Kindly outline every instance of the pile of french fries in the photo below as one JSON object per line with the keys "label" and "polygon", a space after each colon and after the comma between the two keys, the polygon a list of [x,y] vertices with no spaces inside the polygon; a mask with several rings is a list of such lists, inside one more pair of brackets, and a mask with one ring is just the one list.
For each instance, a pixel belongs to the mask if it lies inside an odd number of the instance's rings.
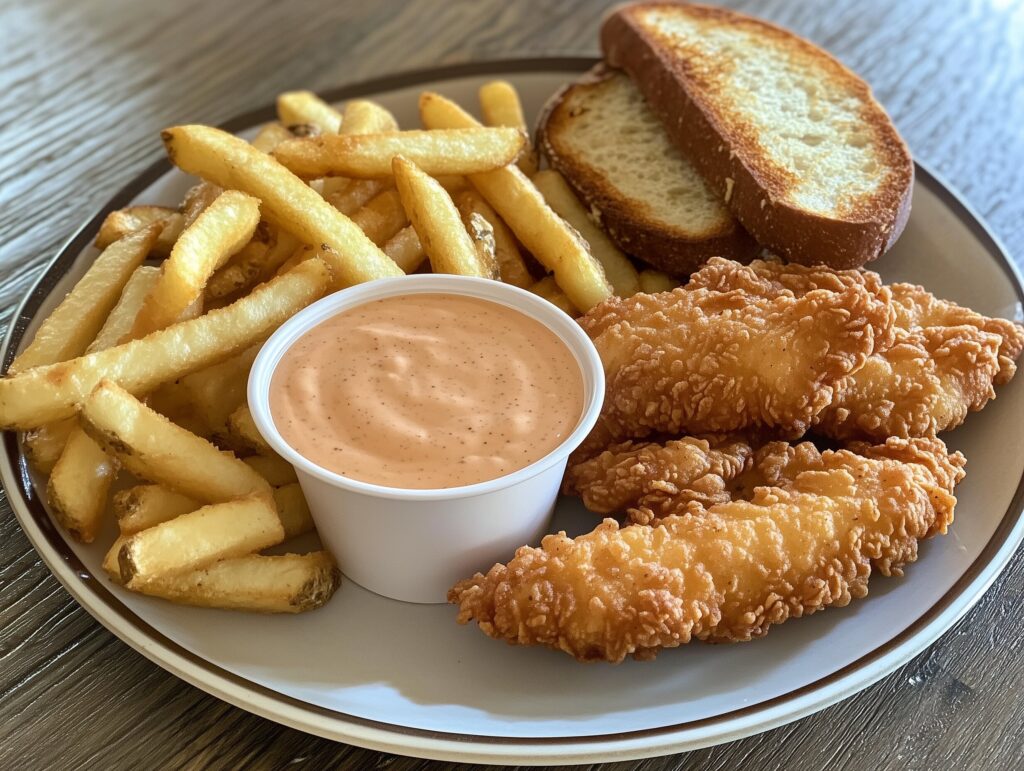
{"label": "pile of french fries", "polygon": [[251,143],[209,126],[172,127],[161,134],[173,164],[201,179],[177,209],[144,204],[109,213],[95,239],[101,253],[0,379],[0,428],[21,431],[24,454],[35,471],[48,477],[46,495],[52,515],[72,537],[91,543],[112,515],[119,531],[102,564],[109,577],[130,590],[184,604],[272,612],[299,612],[324,605],[340,584],[340,574],[329,553],[263,553],[315,528],[292,467],[273,452],[256,429],[246,402],[247,375],[261,344],[285,320],[323,295],[361,282],[428,270],[501,280],[536,292],[575,316],[610,296],[671,288],[677,282],[653,271],[640,272],[592,221],[558,172],[538,169],[517,93],[508,83],[494,82],[479,91],[485,126],[446,97],[425,92],[418,102],[423,129],[401,130],[390,112],[369,100],[351,100],[339,111],[309,92],[288,92],[277,99],[279,121],[263,126]]}

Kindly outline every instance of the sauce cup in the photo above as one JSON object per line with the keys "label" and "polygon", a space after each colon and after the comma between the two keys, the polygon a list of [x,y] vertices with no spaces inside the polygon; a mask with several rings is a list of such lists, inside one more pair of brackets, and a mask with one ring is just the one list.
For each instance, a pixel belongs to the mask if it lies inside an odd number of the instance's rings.
{"label": "sauce cup", "polygon": [[[604,370],[595,346],[574,320],[549,302],[525,290],[491,280],[440,274],[418,275],[368,282],[330,295],[305,308],[280,327],[265,344],[253,364],[248,383],[248,402],[257,428],[272,448],[294,466],[320,537],[349,579],[376,593],[399,600],[418,603],[445,603],[448,589],[459,580],[509,559],[520,545],[537,543],[547,533],[569,454],[582,442],[597,420],[604,396]],[[412,293],[439,293],[465,295],[510,307],[542,323],[557,335],[574,355],[583,376],[584,409],[572,433],[552,452],[518,471],[480,483],[444,489],[404,489],[373,484],[346,477],[315,464],[292,448],[276,429],[269,404],[271,378],[284,353],[309,330],[338,313],[370,301]]]}

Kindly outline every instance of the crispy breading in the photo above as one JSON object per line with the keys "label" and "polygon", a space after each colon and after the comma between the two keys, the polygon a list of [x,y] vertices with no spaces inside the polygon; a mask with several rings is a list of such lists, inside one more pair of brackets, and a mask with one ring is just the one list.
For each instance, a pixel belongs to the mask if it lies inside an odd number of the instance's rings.
{"label": "crispy breading", "polygon": [[776,485],[756,487],[751,499],[715,504],[702,511],[663,519],[657,526],[620,526],[609,519],[589,534],[571,540],[563,533],[545,537],[540,548],[521,547],[511,561],[458,583],[449,593],[449,601],[459,606],[459,623],[477,622],[484,634],[519,645],[542,645],[561,650],[582,661],[621,661],[628,655],[650,659],[661,649],[699,640],[744,641],[766,634],[770,626],[866,595],[871,570],[894,576],[917,557],[918,540],[946,530],[955,509],[954,485],[963,477],[964,458],[933,439],[890,439],[882,446],[819,452],[808,442],[793,447],[775,442],[759,454],[755,467]]}
{"label": "crispy breading", "polygon": [[695,503],[705,507],[731,500],[728,483],[746,469],[754,453],[749,443],[737,437],[684,438],[663,443],[629,441],[615,445],[594,458],[569,466],[566,476],[565,492],[579,494],[588,509],[599,514],[617,514],[623,511],[631,521],[640,524],[648,523],[653,519],[683,512],[687,504]]}
{"label": "crispy breading", "polygon": [[606,399],[598,425],[574,458],[590,457],[617,441],[644,438],[654,433],[683,434],[715,433],[764,428],[790,438],[800,437],[832,399],[835,383],[861,367],[880,342],[889,341],[893,313],[884,288],[868,286],[855,272],[827,288],[814,288],[799,294],[766,280],[744,266],[719,260],[731,267],[735,289],[682,288],[658,294],[607,299],[579,321],[594,341],[606,368]]}
{"label": "crispy breading", "polygon": [[820,289],[834,290],[859,283],[882,299],[888,295],[894,318],[892,340],[880,340],[875,352],[862,367],[838,383],[832,403],[815,418],[816,431],[841,440],[857,438],[881,440],[889,436],[927,436],[959,426],[970,411],[980,410],[995,394],[993,387],[1010,381],[1016,370],[1016,361],[1024,348],[1024,327],[1015,322],[984,316],[972,310],[938,298],[918,285],[901,283],[885,286],[877,273],[861,270],[833,271],[822,266],[810,267],[758,260],[745,267],[717,258],[692,276],[686,288],[730,292],[739,289],[747,293],[764,292],[766,285],[791,291],[796,298]]}

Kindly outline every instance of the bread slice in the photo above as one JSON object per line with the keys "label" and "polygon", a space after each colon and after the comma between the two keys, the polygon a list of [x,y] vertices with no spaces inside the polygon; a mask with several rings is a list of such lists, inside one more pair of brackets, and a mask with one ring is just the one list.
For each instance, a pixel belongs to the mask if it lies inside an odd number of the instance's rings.
{"label": "bread slice", "polygon": [[562,89],[549,102],[542,115],[538,129],[540,147],[551,166],[562,173],[595,218],[623,251],[669,273],[684,276],[699,268],[712,255],[747,261],[759,250],[751,237],[738,225],[719,196],[713,193],[690,163],[683,158],[626,74],[599,65],[577,82]]}
{"label": "bread slice", "polygon": [[830,55],[800,37],[771,24],[728,10],[697,5],[664,2],[629,5],[611,14],[602,26],[601,43],[607,62],[631,75],[677,146],[760,244],[792,261],[843,268],[857,267],[885,252],[902,232],[910,212],[913,165],[908,149],[867,84]]}

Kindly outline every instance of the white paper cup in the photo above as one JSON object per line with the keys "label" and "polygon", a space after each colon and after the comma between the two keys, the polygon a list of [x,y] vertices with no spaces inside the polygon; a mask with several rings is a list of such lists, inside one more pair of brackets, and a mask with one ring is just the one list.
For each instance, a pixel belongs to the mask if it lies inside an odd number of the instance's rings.
{"label": "white paper cup", "polygon": [[[548,528],[568,456],[591,430],[599,415],[604,393],[604,369],[595,347],[576,322],[549,302],[529,292],[497,281],[441,274],[412,276],[369,282],[327,296],[292,317],[270,337],[253,364],[248,383],[248,402],[257,427],[270,446],[294,466],[320,536],[348,578],[375,592],[395,599],[420,603],[441,603],[454,582],[509,559],[519,545],[537,544]],[[544,324],[567,345],[580,366],[585,390],[583,411],[573,432],[552,452],[519,471],[481,483],[445,489],[402,489],[377,485],[348,478],[317,465],[294,450],[277,431],[268,405],[271,376],[285,352],[307,331],[340,312],[374,300],[413,293],[445,293],[469,296],[511,307]]]}

